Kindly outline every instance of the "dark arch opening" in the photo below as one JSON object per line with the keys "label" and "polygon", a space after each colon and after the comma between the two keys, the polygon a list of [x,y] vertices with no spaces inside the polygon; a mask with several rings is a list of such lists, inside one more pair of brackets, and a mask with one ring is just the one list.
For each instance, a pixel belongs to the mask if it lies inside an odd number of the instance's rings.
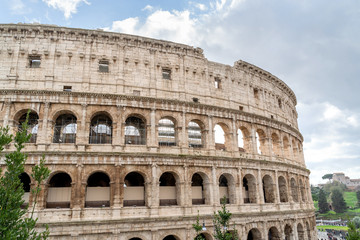
{"label": "dark arch opening", "polygon": [[173,235],[169,235],[164,238],[162,239],[165,240],[179,240]]}
{"label": "dark arch opening", "polygon": [[99,114],[94,117],[91,121],[89,137],[89,143],[92,144],[111,144],[112,142],[112,123],[111,119],[107,116],[103,114]]}
{"label": "dark arch opening", "polygon": [[137,117],[133,116],[126,118],[125,127],[125,144],[132,145],[145,145],[146,143],[146,126],[145,122],[141,119]]}
{"label": "dark arch opening", "polygon": [[263,186],[264,202],[267,203],[274,203],[275,201],[275,195],[274,191],[273,182],[272,178],[268,175],[265,175],[262,180]]}
{"label": "dark arch opening", "polygon": [[161,175],[160,180],[160,206],[175,205],[177,205],[177,193],[176,180],[173,174],[169,172],[166,172]]}
{"label": "dark arch opening", "polygon": [[287,195],[288,190],[285,178],[282,176],[281,175],[278,179],[279,194],[280,198],[280,202],[288,202],[288,193]]}
{"label": "dark arch opening", "polygon": [[244,203],[257,203],[257,196],[256,187],[256,181],[254,176],[250,174],[248,174],[244,176],[243,181],[243,193]]}
{"label": "dark arch opening", "polygon": [[142,175],[136,172],[131,172],[126,175],[124,182],[124,200],[123,205],[126,206],[145,206],[145,194],[144,179]]}
{"label": "dark arch opening", "polygon": [[260,231],[256,228],[254,228],[250,230],[247,237],[247,240],[261,240],[261,235]]}
{"label": "dark arch opening", "polygon": [[219,191],[220,203],[222,203],[224,197],[226,197],[225,203],[229,204],[227,203],[231,202],[229,200],[229,192],[228,179],[223,175],[220,176],[219,181]]}
{"label": "dark arch opening", "polygon": [[49,184],[47,200],[46,205],[47,208],[70,208],[71,192],[71,186],[72,180],[71,178],[68,174],[63,172],[59,172],[51,177]]}
{"label": "dark arch opening", "polygon": [[85,207],[109,207],[110,205],[110,179],[107,174],[106,174],[102,172],[95,172],[88,178],[86,192],[86,196]]}
{"label": "dark arch opening", "polygon": [[24,191],[24,196],[23,194],[22,199],[24,202],[21,207],[24,208],[28,205],[29,201],[30,193],[30,188],[31,180],[28,174],[24,172],[25,173],[20,174],[19,177],[20,181],[22,185],[22,187]]}
{"label": "dark arch opening", "polygon": [[58,117],[55,122],[54,131],[53,142],[56,143],[75,143],[76,141],[77,123],[77,119],[74,115],[70,114],[63,114]]}
{"label": "dark arch opening", "polygon": [[281,240],[281,236],[279,231],[278,231],[276,227],[271,227],[268,232],[268,240]]}
{"label": "dark arch opening", "polygon": [[203,181],[202,177],[198,173],[194,173],[192,177],[192,184],[191,182],[192,190],[192,204],[195,205],[200,205],[205,204],[204,192]]}

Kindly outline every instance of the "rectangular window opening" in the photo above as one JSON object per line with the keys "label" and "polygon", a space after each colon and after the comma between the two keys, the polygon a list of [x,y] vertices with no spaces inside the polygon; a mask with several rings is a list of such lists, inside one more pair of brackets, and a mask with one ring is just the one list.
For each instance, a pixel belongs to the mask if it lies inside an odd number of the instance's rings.
{"label": "rectangular window opening", "polygon": [[72,90],[72,86],[63,86],[63,91],[71,92]]}
{"label": "rectangular window opening", "polygon": [[167,79],[170,80],[171,78],[171,70],[169,69],[164,69],[163,67],[162,71],[162,75],[163,79]]}
{"label": "rectangular window opening", "polygon": [[99,72],[101,72],[108,73],[109,71],[109,61],[107,60],[103,60],[99,61]]}
{"label": "rectangular window opening", "polygon": [[243,111],[243,106],[239,106],[239,110],[242,111]]}
{"label": "rectangular window opening", "polygon": [[40,56],[29,56],[29,64],[30,68],[40,68],[41,60]]}
{"label": "rectangular window opening", "polygon": [[221,87],[221,80],[220,79],[216,77],[214,82],[215,86],[216,89],[220,89]]}
{"label": "rectangular window opening", "polygon": [[282,108],[282,104],[281,99],[278,99],[278,104],[279,108]]}
{"label": "rectangular window opening", "polygon": [[254,89],[254,95],[255,99],[259,99],[259,90],[258,89]]}
{"label": "rectangular window opening", "polygon": [[193,98],[193,102],[195,103],[199,103],[199,99],[197,98]]}

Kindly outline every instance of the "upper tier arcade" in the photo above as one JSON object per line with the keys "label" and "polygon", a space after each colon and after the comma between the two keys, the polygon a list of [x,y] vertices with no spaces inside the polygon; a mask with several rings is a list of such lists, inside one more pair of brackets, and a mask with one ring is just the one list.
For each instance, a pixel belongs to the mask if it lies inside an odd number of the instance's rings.
{"label": "upper tier arcade", "polygon": [[281,80],[269,73],[251,64],[240,60],[235,62],[233,66],[226,65],[209,61],[204,57],[202,49],[171,42],[124,34],[107,32],[100,30],[90,30],[67,28],[49,25],[21,24],[1,24],[0,32],[0,89],[15,89],[63,91],[125,95],[130,96],[144,96],[152,98],[168,100],[178,100],[220,107],[232,110],[237,110],[262,116],[287,125],[297,130],[296,98],[292,90]]}

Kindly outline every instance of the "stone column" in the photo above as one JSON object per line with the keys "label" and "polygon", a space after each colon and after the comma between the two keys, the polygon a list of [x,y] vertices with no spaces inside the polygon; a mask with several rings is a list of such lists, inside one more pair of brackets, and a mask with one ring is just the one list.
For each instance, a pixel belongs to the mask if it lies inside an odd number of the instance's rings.
{"label": "stone column", "polygon": [[[12,102],[9,100],[5,100],[4,104],[5,106],[5,112],[3,120],[3,125],[4,127],[9,125],[9,120],[10,110]],[[12,129],[10,129],[9,133],[12,133]]]}
{"label": "stone column", "polygon": [[179,128],[179,132],[181,129],[181,134],[179,134],[179,146],[182,148],[188,148],[188,138],[186,122],[186,113],[184,110],[182,113],[181,122],[182,126],[183,127]]}
{"label": "stone column", "polygon": [[115,164],[115,175],[114,173],[115,179],[113,180],[114,184],[114,192],[113,203],[113,207],[121,207],[123,204],[123,197],[124,199],[123,188],[124,184],[122,184],[120,183],[124,181],[120,181],[121,171],[122,170],[121,165],[117,164]]}
{"label": "stone column", "polygon": [[150,134],[149,143],[148,141],[147,145],[153,148],[157,148],[158,144],[158,139],[156,135],[156,109],[154,108],[152,108],[150,114]]}
{"label": "stone column", "polygon": [[72,208],[77,209],[79,209],[83,207],[82,203],[82,199],[85,196],[81,195],[82,191],[82,180],[83,164],[77,164],[76,167],[76,178],[74,183],[73,181],[72,190],[72,196],[73,198],[71,204]]}
{"label": "stone column", "polygon": [[215,150],[215,143],[214,136],[213,121],[212,116],[208,116],[208,122],[209,128],[207,136],[207,142],[206,140],[207,146],[205,148],[212,150]]}
{"label": "stone column", "polygon": [[251,135],[252,149],[252,153],[254,154],[258,154],[257,147],[258,147],[257,145],[256,134],[256,130],[252,125],[251,127]]}
{"label": "stone column", "polygon": [[80,150],[85,150],[85,145],[89,144],[88,143],[88,138],[87,134],[88,132],[86,128],[87,106],[89,105],[85,104],[82,104],[82,113],[81,118],[80,127],[79,129],[79,124],[77,123],[78,126],[76,136],[76,145],[80,147]]}
{"label": "stone column", "polygon": [[240,166],[237,170],[238,174],[238,183],[239,183],[237,188],[239,193],[238,194],[238,199],[237,204],[239,205],[244,204],[243,190],[242,181],[242,172],[241,172],[242,170]]}
{"label": "stone column", "polygon": [[260,204],[264,204],[265,203],[264,198],[263,188],[262,179],[261,169],[259,167],[258,172],[258,188],[257,186],[258,192],[258,196],[259,202]]}
{"label": "stone column", "polygon": [[212,190],[213,194],[213,204],[216,206],[220,205],[219,189],[219,185],[218,180],[216,174],[216,167],[214,166],[212,166],[212,182],[213,192]]}
{"label": "stone column", "polygon": [[122,130],[122,125],[123,121],[122,120],[123,106],[119,105],[117,105],[117,111],[116,118],[116,122],[113,122],[114,130],[113,138],[112,140],[112,144],[116,147],[120,148],[120,147],[124,146],[124,142],[121,136]]}
{"label": "stone column", "polygon": [[159,205],[159,180],[157,174],[158,170],[158,166],[154,163],[153,165],[152,163],[152,190],[151,194],[153,194],[149,197],[151,197],[151,207],[158,207]]}
{"label": "stone column", "polygon": [[275,189],[275,203],[279,204],[280,202],[280,195],[279,191],[278,178],[278,170],[275,170],[275,185],[274,183]]}
{"label": "stone column", "polygon": [[[38,114],[42,117],[42,119],[38,121],[42,123],[41,124],[39,127],[37,138],[37,144],[40,145],[44,145],[49,144],[51,143],[46,141],[48,141],[47,135],[48,137],[48,119],[50,104],[49,102],[45,102],[44,104],[43,102],[42,114]],[[45,150],[44,146],[43,149],[44,150]]]}
{"label": "stone column", "polygon": [[188,166],[186,165],[184,165],[184,182],[182,191],[183,199],[184,206],[188,207],[192,205],[192,199],[191,182],[191,178],[189,181],[188,170]]}
{"label": "stone column", "polygon": [[238,137],[236,125],[236,120],[234,116],[232,119],[232,143],[233,141],[232,147],[232,151],[237,152],[238,152]]}

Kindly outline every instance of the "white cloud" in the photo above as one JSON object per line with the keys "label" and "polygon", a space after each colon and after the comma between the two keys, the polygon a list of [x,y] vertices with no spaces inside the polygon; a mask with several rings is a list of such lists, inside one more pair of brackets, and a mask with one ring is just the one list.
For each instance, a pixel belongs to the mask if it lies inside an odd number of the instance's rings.
{"label": "white cloud", "polygon": [[153,9],[154,8],[150,5],[146,5],[142,10],[142,11],[149,10],[147,11],[152,11]]}
{"label": "white cloud", "polygon": [[88,1],[84,0],[43,0],[48,6],[53,8],[55,9],[59,9],[59,10],[64,12],[64,15],[66,19],[69,19],[73,13],[74,14],[77,13],[77,9],[78,7],[81,3],[90,4]]}

